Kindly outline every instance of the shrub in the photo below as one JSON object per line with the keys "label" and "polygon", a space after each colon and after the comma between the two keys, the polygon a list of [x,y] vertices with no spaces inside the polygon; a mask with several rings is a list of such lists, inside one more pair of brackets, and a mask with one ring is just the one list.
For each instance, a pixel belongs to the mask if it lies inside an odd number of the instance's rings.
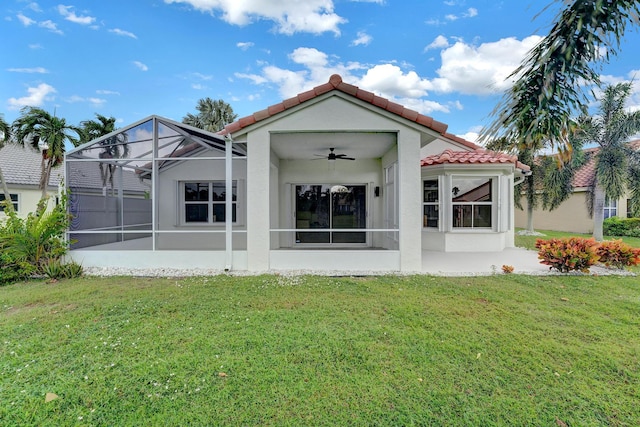
{"label": "shrub", "polygon": [[46,200],[41,200],[36,211],[23,218],[18,217],[17,213],[11,209],[6,212],[7,216],[6,221],[0,224],[0,252],[2,256],[0,271],[0,283],[9,283],[33,275],[46,274],[45,269],[54,268],[49,265],[51,261],[59,260],[68,251],[68,245],[63,236],[69,224],[69,215],[66,210],[66,196],[62,196],[59,204],[50,211],[45,211]]}
{"label": "shrub", "polygon": [[638,265],[640,262],[640,250],[632,247],[619,240],[601,242],[597,249],[597,253],[601,262],[607,266],[611,266],[622,269],[626,267]]}
{"label": "shrub", "polygon": [[541,263],[547,265],[561,272],[579,271],[584,272],[588,272],[590,267],[598,261],[599,257],[597,253],[598,243],[592,238],[589,239],[574,237],[562,238],[545,240],[537,239],[535,245],[538,250],[538,257]]}
{"label": "shrub", "polygon": [[603,225],[603,230],[605,235],[614,236],[619,236],[640,237],[640,218],[629,218],[611,217],[604,220]]}
{"label": "shrub", "polygon": [[508,274],[513,273],[514,269],[514,267],[510,265],[502,265],[502,267],[501,268],[504,274]]}

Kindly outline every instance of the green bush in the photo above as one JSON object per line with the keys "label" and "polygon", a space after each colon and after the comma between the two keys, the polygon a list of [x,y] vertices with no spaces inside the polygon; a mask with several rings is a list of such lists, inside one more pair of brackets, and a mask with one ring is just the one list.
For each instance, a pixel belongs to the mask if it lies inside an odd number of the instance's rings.
{"label": "green bush", "polygon": [[537,239],[535,245],[538,250],[538,257],[541,263],[547,265],[561,272],[579,271],[584,272],[588,272],[590,267],[599,261],[599,257],[597,250],[598,244],[593,238],[589,239],[574,237],[568,238],[551,239],[547,240]]}
{"label": "green bush", "polygon": [[604,220],[603,227],[604,234],[610,236],[619,236],[640,237],[640,218],[629,218],[611,217]]}
{"label": "green bush", "polygon": [[0,224],[0,252],[1,256],[0,273],[0,284],[10,283],[35,275],[46,275],[45,270],[52,261],[59,260],[68,250],[68,245],[64,238],[64,234],[68,227],[70,218],[66,210],[66,196],[62,196],[59,204],[49,211],[45,210],[46,200],[41,200],[35,212],[31,213],[25,218],[18,217],[17,213],[11,209],[6,211],[7,216],[6,221]]}

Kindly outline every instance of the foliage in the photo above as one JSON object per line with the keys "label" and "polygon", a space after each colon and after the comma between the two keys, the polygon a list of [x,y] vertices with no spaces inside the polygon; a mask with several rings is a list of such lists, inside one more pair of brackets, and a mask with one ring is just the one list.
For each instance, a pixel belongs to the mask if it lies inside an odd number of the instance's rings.
{"label": "foliage", "polygon": [[211,132],[216,132],[221,130],[228,124],[233,122],[237,117],[232,108],[229,104],[222,100],[213,100],[208,97],[199,100],[196,109],[199,113],[195,114],[188,113],[183,119],[183,123]]}
{"label": "foliage", "polygon": [[615,216],[604,219],[603,228],[605,234],[611,236],[621,236],[640,237],[640,218],[622,218]]}
{"label": "foliage", "polygon": [[514,267],[510,265],[502,265],[501,269],[504,274],[509,274],[514,272]]}
{"label": "foliage", "polygon": [[14,210],[7,211],[7,218],[5,222],[0,224],[0,251],[3,255],[2,274],[1,282],[6,282],[36,274],[45,274],[45,269],[49,262],[59,260],[68,251],[68,246],[64,238],[64,234],[68,227],[70,218],[66,210],[66,196],[62,196],[59,204],[49,211],[45,210],[46,199],[40,200],[38,208],[35,212],[29,213],[26,218],[20,218]]}
{"label": "foliage", "polygon": [[[598,115],[592,116],[582,116],[579,120],[580,128],[584,134],[585,140],[598,144],[598,149],[595,155],[595,177],[592,188],[592,194],[589,199],[592,204],[590,211],[593,215],[594,222],[593,237],[597,240],[603,240],[604,203],[606,198],[617,200],[626,194],[629,184],[633,185],[638,183],[637,179],[640,174],[640,153],[637,148],[627,141],[640,130],[640,111],[630,112],[626,110],[626,103],[631,95],[632,85],[629,81],[606,87],[600,100]],[[637,206],[640,201],[640,193],[636,189],[630,193],[632,207]]]}
{"label": "foliage", "polygon": [[[116,131],[116,118],[103,116],[96,113],[96,120],[88,120],[80,122],[81,137],[79,143],[80,144],[95,140],[97,144],[102,148],[98,156],[101,159],[115,159],[127,157],[130,150],[128,144],[128,137],[126,133],[112,133]],[[111,188],[114,189],[114,176],[117,164],[109,162],[100,162],[99,166],[103,189],[107,187],[107,183],[111,183]]]}
{"label": "foliage", "polygon": [[572,0],[563,2],[564,6],[555,19],[549,33],[529,53],[522,63],[510,76],[516,78],[514,85],[505,95],[493,112],[495,119],[491,125],[482,131],[483,138],[489,139],[502,136],[508,139],[521,141],[526,146],[537,147],[541,141],[546,141],[551,148],[557,147],[562,151],[570,150],[571,118],[586,110],[588,100],[582,88],[591,83],[599,84],[599,73],[595,66],[615,55],[628,23],[637,23],[640,12],[640,2],[635,0],[595,1]]}
{"label": "foliage", "polygon": [[[5,121],[4,116],[0,113],[0,148],[1,150],[5,143],[11,139],[11,128],[7,122]],[[2,190],[6,200],[10,200],[10,194],[6,181],[5,183],[4,175],[0,167],[0,182],[2,186]],[[4,207],[6,209],[13,209],[13,205]]]}
{"label": "foliage", "polygon": [[620,269],[631,266],[635,266],[640,264],[640,249],[633,248],[619,240],[601,242],[598,246],[597,253],[599,257],[599,261],[607,266],[612,266]]}
{"label": "foliage", "polygon": [[46,198],[46,192],[52,168],[63,161],[65,150],[65,142],[70,141],[73,145],[77,145],[77,137],[82,133],[78,127],[67,124],[65,119],[50,114],[41,108],[33,107],[26,107],[21,110],[21,115],[12,123],[12,130],[14,137],[18,143],[29,145],[42,153],[40,188],[42,192],[42,199]]}
{"label": "foliage", "polygon": [[51,279],[64,279],[62,278],[70,279],[79,277],[83,274],[83,269],[81,265],[75,262],[65,263],[64,264],[60,258],[53,258],[42,264],[42,273],[47,277]]}
{"label": "foliage", "polygon": [[542,264],[548,265],[552,268],[564,273],[572,271],[588,272],[590,267],[598,262],[599,258],[597,251],[598,244],[593,238],[589,239],[570,237],[571,238],[551,239],[548,240],[538,239],[535,245],[538,250],[538,256]]}

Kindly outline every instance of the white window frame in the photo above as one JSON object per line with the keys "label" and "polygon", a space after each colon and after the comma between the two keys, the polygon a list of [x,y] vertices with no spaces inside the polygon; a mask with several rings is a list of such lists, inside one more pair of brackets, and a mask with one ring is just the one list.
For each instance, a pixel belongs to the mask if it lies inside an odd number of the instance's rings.
{"label": "white window frame", "polygon": [[[213,195],[212,186],[215,185],[225,186],[225,180],[207,180],[189,179],[191,180],[178,181],[178,190],[179,222],[180,226],[195,227],[201,226],[224,227],[226,221],[213,221],[213,205],[220,205],[225,206],[225,201],[213,201]],[[209,188],[208,193],[210,198],[206,201],[189,201],[185,200],[185,192],[186,184],[208,184]],[[244,225],[244,219],[243,211],[244,191],[243,182],[234,178],[233,184],[236,188],[236,200],[231,202],[235,206],[236,216],[236,220],[231,222],[234,225]],[[209,210],[209,217],[207,222],[188,222],[186,219],[186,206],[192,204],[206,204]]]}
{"label": "white window frame", "polygon": [[[441,185],[439,176],[432,176],[434,177],[423,178],[423,196],[422,200],[423,204],[423,228],[436,229],[440,229],[442,222],[441,214],[443,209],[442,208],[441,199],[442,201],[441,192]],[[427,217],[425,213],[425,206],[435,206],[437,214],[437,222],[435,226],[429,226],[427,221]],[[435,200],[425,200],[427,197],[427,191],[426,182],[432,182],[435,181],[435,190],[437,194]]]}
{"label": "white window frame", "polygon": [[[15,212],[19,212],[20,204],[20,194],[18,193],[11,193],[9,194],[12,201],[13,206]],[[0,193],[0,197],[2,198],[0,201],[0,212],[4,212],[4,203],[3,203],[5,199],[4,193]],[[15,195],[15,202],[13,199]]]}
{"label": "white window frame", "polygon": [[[453,174],[449,176],[450,181],[450,193],[446,196],[449,211],[450,221],[450,229],[457,232],[480,231],[496,231],[499,218],[497,214],[499,193],[498,186],[499,177],[495,175],[469,174]],[[491,191],[491,201],[481,202],[453,202],[454,180],[459,180],[461,179],[471,180],[476,179],[482,179],[489,180]],[[453,217],[455,211],[454,206],[472,206],[472,212],[475,206],[491,206],[491,225],[487,227],[477,227],[473,225],[469,227],[459,226],[454,226],[455,222]]]}
{"label": "white window frame", "polygon": [[607,197],[605,200],[603,208],[603,218],[606,219],[608,218],[617,216],[618,206],[618,202],[617,200],[613,200]]}

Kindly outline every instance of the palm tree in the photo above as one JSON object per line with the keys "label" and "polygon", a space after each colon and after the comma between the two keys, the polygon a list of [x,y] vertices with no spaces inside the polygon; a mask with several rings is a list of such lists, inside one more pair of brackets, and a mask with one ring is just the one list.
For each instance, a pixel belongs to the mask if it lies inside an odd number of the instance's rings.
{"label": "palm tree", "polygon": [[605,87],[601,100],[597,116],[582,116],[580,120],[580,126],[588,140],[597,144],[599,149],[595,155],[595,174],[593,186],[592,209],[594,222],[593,237],[597,240],[603,240],[604,203],[606,198],[613,200],[619,200],[631,188],[632,208],[638,213],[640,200],[640,193],[638,189],[640,173],[640,153],[628,144],[629,138],[640,131],[640,111],[631,112],[625,111],[625,104],[631,94],[632,84],[628,82]]}
{"label": "palm tree", "polygon": [[[9,124],[4,120],[4,116],[0,114],[0,150],[6,142],[10,140],[11,136],[11,130]],[[6,201],[9,201],[7,205],[13,206],[10,202],[10,193],[1,168],[0,169],[0,181],[2,184],[2,188]]]}
{"label": "palm tree", "polygon": [[515,84],[505,95],[493,112],[494,122],[482,131],[482,138],[488,140],[503,136],[511,140],[521,139],[524,144],[535,147],[538,140],[545,140],[551,148],[557,147],[561,150],[570,150],[571,118],[577,116],[576,112],[586,112],[587,97],[581,88],[590,83],[599,84],[599,75],[595,67],[616,53],[628,23],[636,23],[640,10],[640,3],[636,0],[614,0],[604,1],[564,0],[565,7],[558,14],[548,35],[531,50],[521,65],[508,77],[516,79]]}
{"label": "palm tree", "polygon": [[15,138],[18,143],[29,145],[42,153],[40,188],[42,192],[41,200],[47,198],[47,188],[52,168],[60,164],[64,158],[65,148],[65,142],[77,145],[77,138],[73,136],[74,132],[78,137],[82,131],[75,126],[67,124],[64,118],[57,117],[38,107],[24,107],[21,111],[21,115],[12,123],[12,131]]}
{"label": "palm tree", "polygon": [[[115,131],[116,129],[115,124],[117,120],[113,117],[107,117],[96,113],[96,120],[85,120],[80,123],[81,134],[79,143],[85,143],[93,140],[98,139]],[[99,154],[99,159],[112,159],[124,157],[128,156],[129,150],[127,143],[127,135],[124,133],[119,133],[107,138],[102,139],[98,142],[103,149]],[[116,165],[112,163],[108,163],[100,162],[99,167],[104,191],[106,191],[107,182],[111,183],[112,192],[114,188],[113,179]]]}
{"label": "palm tree", "polygon": [[183,119],[183,123],[211,132],[216,132],[222,129],[228,124],[233,122],[237,117],[232,108],[229,104],[222,100],[213,100],[208,97],[199,100],[196,109],[199,113],[195,114],[188,113]]}
{"label": "palm tree", "polygon": [[[542,209],[551,211],[555,209],[572,194],[572,183],[575,172],[584,162],[584,157],[581,149],[582,141],[574,130],[571,137],[572,145],[575,149],[571,152],[569,157],[565,156],[560,159],[558,156],[538,156],[539,152],[545,147],[542,140],[535,147],[509,140],[503,137],[490,141],[486,147],[491,150],[507,152],[517,156],[520,161],[530,166],[532,173],[524,177],[524,181],[518,189],[522,190],[514,193],[514,204],[516,208],[523,209],[522,200],[522,192],[527,203],[527,222],[526,233],[534,234],[533,220],[534,210],[541,205]],[[571,127],[575,129],[575,124]]]}

